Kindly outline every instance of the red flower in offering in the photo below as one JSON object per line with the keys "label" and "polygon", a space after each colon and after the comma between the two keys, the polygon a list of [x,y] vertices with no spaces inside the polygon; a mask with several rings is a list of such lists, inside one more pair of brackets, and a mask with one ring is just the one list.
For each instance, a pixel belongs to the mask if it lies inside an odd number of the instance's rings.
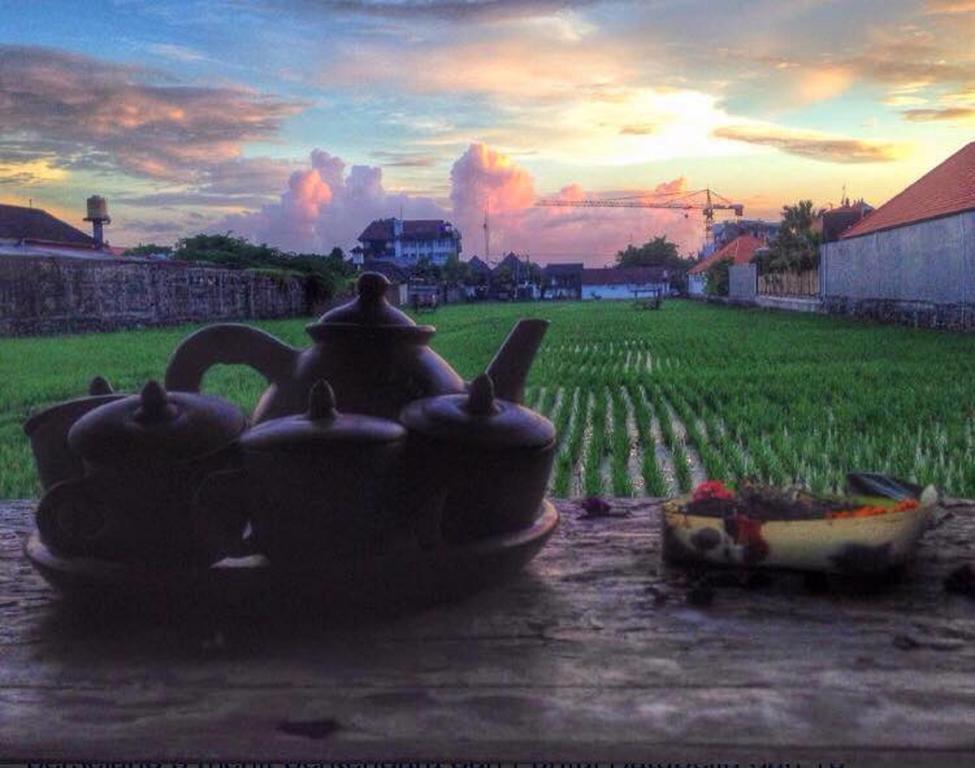
{"label": "red flower in offering", "polygon": [[734,494],[721,481],[707,481],[697,486],[693,492],[693,502],[701,501],[711,499],[715,499],[730,500],[734,498]]}

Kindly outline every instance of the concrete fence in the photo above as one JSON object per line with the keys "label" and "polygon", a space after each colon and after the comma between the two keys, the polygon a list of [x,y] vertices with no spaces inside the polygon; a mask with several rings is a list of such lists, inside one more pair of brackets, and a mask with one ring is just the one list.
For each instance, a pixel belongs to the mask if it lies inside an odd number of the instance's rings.
{"label": "concrete fence", "polygon": [[917,326],[961,330],[975,330],[975,212],[967,212],[824,245],[821,249],[821,265],[824,306],[828,312]]}
{"label": "concrete fence", "polygon": [[271,275],[185,263],[26,257],[0,257],[0,336],[35,335],[95,331],[196,322],[287,317],[311,314],[312,308],[305,281],[299,277]]}
{"label": "concrete fence", "polygon": [[729,298],[738,302],[753,302],[757,292],[756,264],[751,264],[733,265],[729,267]]}

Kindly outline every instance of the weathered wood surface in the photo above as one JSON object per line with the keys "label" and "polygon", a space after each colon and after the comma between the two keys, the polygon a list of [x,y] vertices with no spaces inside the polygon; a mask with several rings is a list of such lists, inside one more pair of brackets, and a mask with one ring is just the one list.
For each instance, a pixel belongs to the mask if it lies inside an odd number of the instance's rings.
{"label": "weathered wood surface", "polygon": [[322,759],[326,757],[499,759],[506,758],[765,761],[830,760],[848,765],[971,765],[975,759],[975,600],[945,592],[941,581],[950,570],[975,558],[975,510],[959,507],[925,538],[918,561],[905,581],[871,596],[813,590],[795,577],[780,577],[765,585],[717,587],[711,605],[693,606],[684,577],[661,569],[657,505],[649,499],[615,502],[633,513],[628,517],[585,520],[574,503],[560,503],[563,524],[543,552],[519,578],[466,601],[368,625],[307,626],[279,620],[245,621],[213,616],[160,624],[73,612],[32,572],[20,549],[32,521],[29,502],[0,503],[0,758],[189,758]]}

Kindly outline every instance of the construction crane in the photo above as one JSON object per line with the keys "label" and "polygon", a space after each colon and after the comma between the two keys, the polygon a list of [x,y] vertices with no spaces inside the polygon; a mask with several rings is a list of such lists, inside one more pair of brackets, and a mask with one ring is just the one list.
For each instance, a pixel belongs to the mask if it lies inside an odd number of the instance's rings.
{"label": "construction crane", "polygon": [[535,206],[562,207],[626,208],[644,208],[678,210],[701,210],[704,217],[706,242],[711,242],[712,238],[715,210],[732,210],[737,220],[742,218],[744,206],[739,203],[734,203],[708,188],[691,192],[663,193],[651,193],[613,198],[576,200],[546,199],[536,201]]}

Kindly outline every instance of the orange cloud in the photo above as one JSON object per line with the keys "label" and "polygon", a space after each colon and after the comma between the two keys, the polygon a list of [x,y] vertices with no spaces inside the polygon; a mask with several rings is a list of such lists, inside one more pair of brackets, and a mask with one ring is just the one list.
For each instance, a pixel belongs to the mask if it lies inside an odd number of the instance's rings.
{"label": "orange cloud", "polygon": [[915,109],[907,110],[902,113],[905,119],[914,122],[951,121],[970,121],[975,119],[975,108],[965,107],[951,107],[949,108]]}
{"label": "orange cloud", "polygon": [[34,142],[41,157],[44,144],[58,143],[57,163],[67,168],[115,168],[134,175],[185,181],[198,176],[209,168],[238,157],[245,142],[273,139],[284,119],[298,112],[304,105],[234,87],[193,87],[158,81],[158,74],[136,67],[122,66],[81,55],[34,47],[0,46],[0,102],[3,106],[0,143],[15,138],[19,146]]}
{"label": "orange cloud", "polygon": [[842,163],[864,163],[893,161],[903,156],[903,148],[889,142],[833,137],[812,132],[796,131],[772,125],[728,125],[715,129],[712,135],[717,138],[772,147],[787,153],[814,160]]}
{"label": "orange cloud", "polygon": [[451,170],[452,193],[451,198],[455,215],[466,220],[476,220],[482,217],[485,209],[495,215],[532,206],[535,200],[534,181],[529,173],[515,164],[511,158],[482,144],[472,144],[454,164]]}
{"label": "orange cloud", "polygon": [[796,92],[803,103],[813,103],[830,99],[846,91],[854,81],[854,74],[849,68],[841,67],[828,67],[819,69],[811,69],[800,74]]}
{"label": "orange cloud", "polygon": [[975,0],[928,0],[926,4],[926,13],[934,15],[946,14],[951,15],[975,12]]}

